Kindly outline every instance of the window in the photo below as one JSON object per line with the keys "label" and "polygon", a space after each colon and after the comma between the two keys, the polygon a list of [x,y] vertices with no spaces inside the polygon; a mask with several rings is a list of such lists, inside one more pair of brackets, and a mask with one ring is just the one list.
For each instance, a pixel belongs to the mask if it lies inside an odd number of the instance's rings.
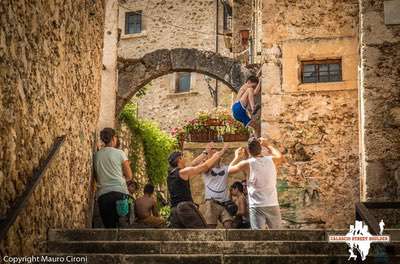
{"label": "window", "polygon": [[301,62],[302,78],[302,83],[310,83],[331,82],[335,82],[342,81],[341,60],[322,60],[318,61],[305,61]]}
{"label": "window", "polygon": [[224,31],[231,31],[232,15],[232,9],[230,5],[228,3],[224,2],[223,1],[224,6],[223,13],[223,27]]}
{"label": "window", "polygon": [[176,76],[176,93],[186,92],[190,91],[191,81],[191,73],[182,72],[178,72]]}
{"label": "window", "polygon": [[127,12],[125,15],[125,34],[131,34],[140,33],[142,30],[142,11],[137,11],[133,12]]}

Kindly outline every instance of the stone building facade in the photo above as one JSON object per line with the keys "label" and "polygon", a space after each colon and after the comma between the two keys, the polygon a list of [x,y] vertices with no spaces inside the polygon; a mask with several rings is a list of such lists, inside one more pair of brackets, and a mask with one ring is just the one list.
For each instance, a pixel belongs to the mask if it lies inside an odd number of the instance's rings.
{"label": "stone building facade", "polygon": [[[364,21],[373,20],[378,8],[381,13],[379,23],[383,23],[383,0],[379,5],[363,4],[359,1],[279,1],[259,0],[247,1],[220,1],[220,8],[225,8],[221,2],[227,2],[231,9],[230,28],[224,28],[223,15],[219,19],[221,35],[218,39],[219,52],[247,63],[263,63],[262,121],[262,136],[269,136],[279,144],[288,161],[280,171],[280,180],[288,185],[286,193],[281,195],[281,201],[286,207],[284,216],[295,223],[325,223],[326,227],[343,227],[354,219],[354,203],[364,197],[368,171],[372,171],[372,182],[384,177],[376,177],[376,173],[389,173],[391,179],[383,186],[395,186],[397,172],[396,157],[388,155],[395,161],[387,163],[375,160],[368,165],[364,161],[368,138],[363,130],[364,123],[363,102],[358,100],[362,92],[359,82],[365,82],[369,78],[358,77],[358,67],[361,61],[359,47],[363,44],[363,32],[367,31],[359,19],[359,11],[369,10],[361,7],[366,6],[372,10],[363,17]],[[216,14],[216,1],[203,1],[175,3],[167,1],[150,1],[125,1],[119,8],[120,39],[118,43],[118,56],[133,59],[138,58],[152,51],[163,48],[188,47],[215,51],[215,23],[209,23]],[[157,121],[167,131],[191,117],[199,110],[212,107],[213,103],[203,77],[194,74],[190,77],[194,88],[188,93],[176,94],[176,73],[156,79],[152,82],[145,96],[138,101],[140,115]],[[304,82],[304,68],[317,65],[337,64],[340,70],[340,78],[333,81]],[[124,34],[126,12],[136,11],[143,13],[143,31],[138,34]],[[397,26],[386,26],[384,38],[388,39],[383,46],[396,44]],[[385,112],[389,121],[384,124],[384,129],[395,129],[396,107]],[[232,102],[228,91],[220,103],[227,107]],[[312,198],[312,192],[319,193],[319,200]],[[360,179],[360,161],[363,165]],[[186,27],[192,27],[189,33]],[[391,190],[392,195],[398,190]]]}
{"label": "stone building facade", "polygon": [[[97,127],[115,126],[115,104],[107,102],[116,98],[117,56],[134,59],[157,49],[182,47],[215,50],[217,42],[221,53],[243,60],[238,54],[246,50],[245,40],[253,40],[248,53],[254,56],[250,61],[263,62],[262,113],[262,133],[276,140],[288,161],[279,172],[279,180],[287,183],[279,195],[284,217],[296,223],[323,223],[327,227],[343,227],[354,220],[354,202],[360,200],[398,200],[400,191],[399,161],[400,145],[399,139],[400,29],[398,0],[346,0],[326,1],[256,0],[252,1],[236,0],[226,1],[231,4],[233,18],[230,39],[220,34],[216,43],[215,24],[210,22],[216,13],[216,2],[209,0],[192,1],[181,0],[179,5],[174,1],[160,0],[138,1],[113,1],[74,1],[68,0],[58,5],[51,1],[0,1],[0,125],[0,216],[4,215],[25,187],[33,170],[44,156],[57,136],[67,135],[66,141],[25,208],[9,231],[5,240],[0,242],[0,255],[28,255],[40,252],[47,228],[81,228],[90,225],[92,185],[92,159]],[[341,81],[321,83],[303,83],[304,66],[327,60],[340,64]],[[132,38],[123,34],[123,16],[125,8],[144,12],[144,28],[156,27]],[[167,85],[173,81],[173,75],[154,81],[153,85],[167,95],[171,93]],[[187,99],[186,106],[199,109],[205,99],[198,97],[194,102]],[[181,95],[194,98],[206,91]],[[104,8],[109,11],[104,32]],[[103,38],[108,57],[102,57]],[[310,199],[313,193],[319,193],[320,199]],[[232,54],[223,48],[232,44]],[[205,79],[192,77],[198,84]],[[179,107],[176,113],[190,111]],[[201,198],[201,191],[196,190],[196,196]],[[99,124],[99,112],[103,122]],[[146,105],[156,104],[149,100]],[[241,31],[248,29],[249,35]]]}
{"label": "stone building facade", "polygon": [[[296,222],[315,223],[324,223],[326,227],[343,227],[354,220],[354,204],[359,198],[359,163],[358,130],[359,126],[357,68],[359,59],[358,50],[358,1],[266,1],[253,1],[253,13],[257,15],[251,30],[254,43],[252,52],[256,58],[259,53],[257,46],[261,41],[262,47],[261,59],[263,63],[262,102],[262,135],[271,137],[285,154],[287,161],[279,171],[279,179],[287,182],[288,187],[287,194],[280,196],[280,203],[286,205],[283,209],[283,216]],[[326,79],[306,81],[305,69],[319,64],[321,69],[333,61],[340,66],[341,78],[330,81]],[[319,72],[318,76],[323,76],[323,72]]]}
{"label": "stone building facade", "polygon": [[[227,56],[231,56],[230,50],[226,48],[223,35],[224,27],[224,5],[219,1],[211,0],[189,1],[142,0],[138,1],[128,1],[120,2],[119,9],[119,20],[118,26],[120,36],[118,44],[118,57],[126,59],[136,59],[156,50],[178,48],[192,48],[216,52]],[[183,125],[186,120],[194,118],[197,112],[210,109],[217,106],[229,108],[232,102],[232,93],[230,88],[214,79],[205,77],[205,75],[196,73],[183,74],[179,73],[173,73],[156,78],[146,86],[146,94],[138,100],[133,99],[138,105],[139,117],[152,120],[159,124],[162,129],[168,132],[173,128]],[[140,18],[136,16],[135,19],[140,19],[140,31],[128,34],[127,23],[130,14],[136,15],[140,14]],[[217,90],[217,103],[210,93],[209,87]],[[191,88],[179,91],[180,80],[186,83],[183,88]],[[217,26],[219,35],[215,34]]]}
{"label": "stone building facade", "polygon": [[400,195],[400,86],[400,1],[380,1],[362,0],[360,4],[360,51],[361,55],[360,70],[360,81],[361,125],[360,129],[361,135],[361,151],[362,155],[361,172],[361,195],[363,200],[376,201],[399,201]]}
{"label": "stone building facade", "polygon": [[56,137],[66,134],[66,140],[33,194],[26,207],[18,217],[6,235],[6,239],[0,242],[0,256],[9,255],[27,256],[39,252],[42,248],[48,228],[83,228],[90,223],[90,204],[92,177],[92,156],[99,113],[104,9],[102,1],[76,1],[68,0],[59,5],[54,1],[6,1],[0,2],[0,128],[0,216],[4,216],[17,197],[22,193],[33,174],[33,170],[46,155]]}

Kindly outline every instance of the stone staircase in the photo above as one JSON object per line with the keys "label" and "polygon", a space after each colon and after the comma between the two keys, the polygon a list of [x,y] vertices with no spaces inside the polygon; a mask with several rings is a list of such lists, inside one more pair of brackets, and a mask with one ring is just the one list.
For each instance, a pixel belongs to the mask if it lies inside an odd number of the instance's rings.
{"label": "stone staircase", "polygon": [[[346,243],[326,243],[326,234],[345,234],[347,230],[261,230],[257,231],[245,230],[207,230],[147,229],[98,229],[64,230],[57,229],[48,231],[47,252],[42,254],[53,257],[72,256],[87,256],[87,263],[105,263],[109,264],[126,263],[150,264],[154,263],[179,264],[218,264],[222,263],[226,264],[249,263],[254,264],[263,263],[320,264],[359,263],[354,261],[347,261],[349,253]],[[385,230],[385,234],[390,234],[392,239],[389,249],[389,254],[380,253],[376,244],[372,244],[368,258],[363,263],[400,263],[400,230]]]}

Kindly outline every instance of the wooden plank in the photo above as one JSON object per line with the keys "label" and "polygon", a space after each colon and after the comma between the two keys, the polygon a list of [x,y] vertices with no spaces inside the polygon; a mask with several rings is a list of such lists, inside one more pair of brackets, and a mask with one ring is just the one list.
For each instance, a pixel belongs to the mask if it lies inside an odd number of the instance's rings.
{"label": "wooden plank", "polygon": [[45,159],[40,162],[38,167],[33,170],[33,174],[26,186],[25,190],[15,200],[12,205],[8,210],[5,216],[1,218],[0,227],[0,240],[4,239],[6,235],[8,230],[12,225],[15,221],[17,217],[26,206],[34,190],[35,190],[41,179],[49,167],[55,156],[58,152],[65,140],[65,135],[60,137],[56,138]]}

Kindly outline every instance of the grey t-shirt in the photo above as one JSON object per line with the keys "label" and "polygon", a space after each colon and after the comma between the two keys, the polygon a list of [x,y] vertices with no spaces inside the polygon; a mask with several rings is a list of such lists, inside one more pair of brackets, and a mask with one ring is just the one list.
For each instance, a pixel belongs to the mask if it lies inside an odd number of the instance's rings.
{"label": "grey t-shirt", "polygon": [[95,155],[95,169],[97,174],[98,192],[98,196],[102,195],[109,192],[119,192],[129,194],[126,183],[123,173],[122,165],[124,161],[128,160],[126,154],[121,150],[111,147],[104,147],[98,151]]}
{"label": "grey t-shirt", "polygon": [[215,167],[206,173],[203,174],[203,178],[205,187],[205,199],[213,199],[222,202],[229,200],[228,183],[228,166],[223,166],[219,167]]}

